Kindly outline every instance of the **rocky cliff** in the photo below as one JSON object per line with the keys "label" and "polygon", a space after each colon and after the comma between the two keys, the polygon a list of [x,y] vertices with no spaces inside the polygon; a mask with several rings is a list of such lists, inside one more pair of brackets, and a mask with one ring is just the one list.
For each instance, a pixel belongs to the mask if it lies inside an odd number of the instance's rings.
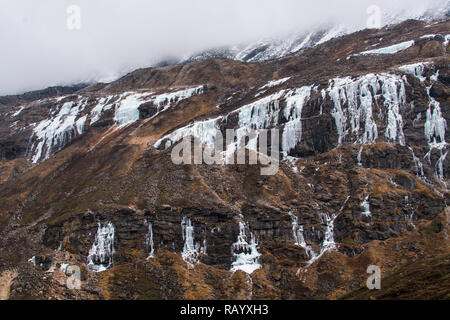
{"label": "rocky cliff", "polygon": [[[279,59],[254,64],[224,59],[210,59],[185,64],[137,70],[114,82],[28,99],[13,98],[0,100],[0,273],[8,278],[9,298],[66,299],[259,299],[368,298],[375,294],[356,290],[366,285],[368,265],[378,265],[389,286],[389,293],[377,294],[377,298],[409,298],[402,270],[411,270],[423,288],[433,288],[433,296],[421,290],[415,297],[449,298],[448,258],[449,251],[448,166],[449,70],[448,46],[450,22],[446,19],[430,23],[412,20],[377,30],[366,30],[337,38]],[[254,143],[244,140],[250,130],[279,129],[281,168],[274,176],[261,175],[261,165],[175,165],[170,158],[173,147],[185,137],[196,136],[203,146],[211,146],[212,138],[237,128],[238,139],[225,147],[230,151],[241,143],[249,153],[255,152]],[[66,288],[68,266],[78,266],[81,271],[81,289]],[[420,261],[432,261],[436,266],[432,277],[427,277],[429,265]]]}

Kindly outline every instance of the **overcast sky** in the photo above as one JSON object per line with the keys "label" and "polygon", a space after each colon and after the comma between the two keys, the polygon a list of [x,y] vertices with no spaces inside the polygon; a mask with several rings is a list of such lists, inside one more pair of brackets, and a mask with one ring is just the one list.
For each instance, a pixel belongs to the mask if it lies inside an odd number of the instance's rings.
{"label": "overcast sky", "polygon": [[[421,11],[424,7],[449,1],[442,0],[244,0],[0,0],[0,95],[18,93],[54,85],[69,84],[90,80],[109,80],[125,72],[148,66],[167,56],[179,57],[191,52],[216,46],[252,41],[265,37],[277,37],[290,32],[306,29],[328,22],[364,27],[368,16],[366,12],[369,5],[378,4],[385,14],[391,12],[394,7],[408,10]],[[81,11],[81,29],[70,30],[67,25],[68,18],[74,16],[67,13],[67,7],[77,5]]]}

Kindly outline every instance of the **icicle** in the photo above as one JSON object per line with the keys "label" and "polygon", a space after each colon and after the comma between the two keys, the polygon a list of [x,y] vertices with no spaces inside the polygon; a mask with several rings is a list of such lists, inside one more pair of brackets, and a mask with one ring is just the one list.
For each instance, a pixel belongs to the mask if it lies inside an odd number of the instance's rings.
{"label": "icicle", "polygon": [[304,87],[295,90],[290,96],[286,98],[286,106],[284,110],[284,117],[289,121],[285,124],[282,139],[282,153],[286,156],[294,149],[299,142],[301,142],[302,136],[302,123],[301,121],[303,108],[310,98],[311,92],[312,87]]}
{"label": "icicle", "polygon": [[444,175],[444,166],[443,164],[446,159],[448,152],[443,153],[441,149],[441,155],[436,165],[436,174],[438,178],[442,181],[444,181],[445,176]]}
{"label": "icicle", "polygon": [[312,248],[312,247],[307,244],[304,237],[303,232],[303,226],[299,225],[298,222],[298,217],[291,212],[291,211],[287,213],[290,215],[292,221],[292,225],[293,235],[295,241],[295,245],[299,246],[303,248],[310,259],[315,259],[316,255],[316,254]]}
{"label": "icicle", "polygon": [[200,248],[199,244],[194,244],[194,227],[190,219],[186,217],[183,217],[181,225],[182,226],[183,240],[185,241],[182,254],[183,259],[187,263],[189,268],[193,268],[196,263],[197,265],[200,252]]}
{"label": "icicle", "polygon": [[415,229],[416,227],[413,221],[414,221],[414,209],[410,203],[409,202],[409,197],[407,196],[405,196],[404,203],[405,201],[406,209],[410,212],[409,214],[405,214],[405,221],[409,224]]}
{"label": "icicle", "polygon": [[154,244],[153,235],[152,223],[149,223],[148,232],[146,236],[146,244],[147,248],[150,248],[150,251],[149,255],[147,259],[154,258],[155,256]]}
{"label": "icicle", "polygon": [[438,149],[440,152],[440,157],[436,164],[436,174],[437,178],[445,184],[445,175],[443,163],[444,162],[448,152],[444,152],[447,147],[445,139],[447,124],[446,119],[442,116],[442,112],[440,107],[440,103],[433,98],[430,94],[431,87],[427,87],[427,91],[429,98],[429,108],[426,113],[425,132],[425,137],[430,147],[429,151],[425,157],[428,158],[428,161],[431,165],[431,154],[433,149]]}
{"label": "icicle", "polygon": [[234,272],[240,270],[248,274],[252,274],[253,272],[261,267],[259,260],[261,254],[257,251],[258,244],[253,234],[254,233],[250,233],[250,243],[248,240],[246,233],[248,226],[243,222],[239,222],[239,233],[237,241],[232,245],[232,253],[235,259],[232,265],[231,271]]}
{"label": "icicle", "polygon": [[336,250],[336,244],[334,238],[334,222],[337,216],[338,215],[332,215],[322,214],[321,217],[322,222],[326,225],[325,235],[324,240],[322,246],[321,254],[323,254],[325,251]]}
{"label": "icicle", "polygon": [[96,235],[95,240],[89,252],[87,265],[89,269],[93,270],[95,272],[100,272],[104,271],[108,269],[113,266],[114,244],[114,240],[115,230],[113,225],[110,221],[106,226],[102,227],[101,223],[98,224],[98,230]]}
{"label": "icicle", "polygon": [[207,255],[207,244],[206,235],[203,241],[203,246],[201,248],[200,253],[204,255]]}
{"label": "icicle", "polygon": [[362,144],[358,153],[357,158],[358,166],[362,166],[362,158],[363,146]]}
{"label": "icicle", "polygon": [[[387,114],[387,121],[386,138],[402,145],[406,142],[403,132],[403,122],[400,112],[400,106],[406,102],[406,94],[403,81],[399,76],[386,74],[377,75],[373,74],[369,74],[353,80],[348,77],[331,80],[327,91],[334,104],[334,108],[332,112],[338,132],[338,145],[343,144],[350,132],[355,138],[356,142],[363,144],[370,144],[375,142],[378,137],[378,129],[373,117],[373,104],[379,100],[377,93],[381,90]],[[379,118],[384,117],[381,112]],[[364,121],[364,126],[360,125]]]}
{"label": "icicle", "polygon": [[325,227],[324,239],[322,243],[322,247],[320,253],[311,258],[308,263],[308,267],[312,265],[316,261],[320,259],[325,253],[329,251],[333,251],[338,250],[334,238],[334,224],[336,220],[340,213],[342,213],[347,203],[351,196],[348,196],[340,209],[338,214],[334,214],[330,215],[326,214],[320,214],[320,218]]}
{"label": "icicle", "polygon": [[423,169],[423,165],[419,158],[417,157],[416,156],[413,149],[410,147],[408,147],[412,154],[414,163],[416,168],[416,174],[421,180],[425,180],[426,179],[424,173]]}
{"label": "icicle", "polygon": [[65,146],[76,136],[83,133],[84,128],[87,117],[79,117],[81,112],[84,110],[87,104],[87,100],[85,99],[77,103],[73,102],[67,102],[55,109],[49,118],[38,123],[33,130],[30,140],[35,139],[35,140],[30,149],[32,153],[31,158],[32,162],[36,163],[44,159],[48,159],[52,154],[60,150]]}
{"label": "icicle", "polygon": [[319,115],[322,115],[323,113],[323,107],[325,102],[326,96],[326,90],[322,89],[321,91],[322,101],[320,108]]}
{"label": "icicle", "polygon": [[173,103],[177,103],[183,100],[185,100],[195,95],[203,94],[204,86],[198,86],[200,87],[191,88],[179,91],[152,96],[152,92],[143,93],[127,92],[121,95],[116,107],[114,121],[120,126],[124,126],[139,120],[139,106],[145,103],[153,103],[156,110],[156,114],[152,116],[151,120],[156,117],[161,113],[167,111]]}
{"label": "icicle", "polygon": [[[175,143],[181,141],[184,137],[193,136],[199,139],[201,143],[209,147],[214,147],[215,143],[215,137],[222,133],[220,128],[226,123],[228,118],[232,115],[237,115],[238,119],[238,123],[235,129],[236,133],[236,141],[226,147],[224,154],[225,157],[235,152],[249,133],[256,132],[256,136],[247,143],[245,145],[247,149],[256,150],[257,146],[258,134],[262,129],[270,129],[278,125],[284,125],[282,139],[282,154],[286,157],[291,150],[301,141],[302,128],[301,121],[301,116],[302,110],[310,98],[312,86],[307,86],[292,90],[282,90],[276,93],[260,99],[254,102],[244,106],[224,116],[208,120],[196,122],[173,132],[157,141],[154,146],[159,149],[163,142],[166,142],[164,147],[167,149]],[[286,106],[284,110],[281,109],[280,102],[283,98],[286,99]],[[284,120],[280,116],[283,111]]]}
{"label": "icicle", "polygon": [[397,142],[402,146],[406,145],[405,144],[405,137],[403,131],[403,122],[402,117],[400,113],[400,105],[405,104],[406,102],[406,92],[404,84],[402,81],[395,77],[384,77],[383,80],[382,90],[382,94],[384,99],[384,105],[388,108],[387,127],[385,135],[387,139],[392,141]]}
{"label": "icicle", "polygon": [[372,215],[371,211],[370,210],[369,196],[368,195],[362,203],[361,202],[362,214],[367,217],[371,217]]}

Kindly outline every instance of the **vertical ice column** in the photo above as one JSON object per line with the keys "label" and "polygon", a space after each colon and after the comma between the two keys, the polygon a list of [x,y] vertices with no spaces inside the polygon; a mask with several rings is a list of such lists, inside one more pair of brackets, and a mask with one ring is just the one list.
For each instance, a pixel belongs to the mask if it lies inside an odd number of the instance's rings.
{"label": "vertical ice column", "polygon": [[421,180],[425,180],[426,179],[424,174],[423,165],[419,158],[415,155],[414,150],[410,147],[408,147],[412,154],[414,163],[416,168],[416,174]]}
{"label": "vertical ice column", "polygon": [[372,214],[370,210],[370,205],[369,198],[370,196],[368,195],[361,204],[362,213],[364,216],[371,217]]}
{"label": "vertical ice column", "polygon": [[153,238],[153,234],[152,223],[149,223],[148,232],[146,236],[146,242],[147,248],[151,249],[150,250],[149,254],[148,259],[153,258],[155,257],[154,242]]}
{"label": "vertical ice column", "polygon": [[[182,226],[183,240],[185,241],[182,254],[183,260],[187,263],[190,268],[193,268],[196,263],[197,265],[200,253],[206,252],[206,248],[201,248],[199,243],[195,244],[194,239],[194,227],[191,220],[187,217],[183,217],[181,225]],[[206,238],[205,241],[206,243]]]}
{"label": "vertical ice column", "polygon": [[431,86],[427,90],[430,99],[429,108],[426,113],[425,132],[425,136],[431,148],[442,148],[446,145],[445,138],[446,131],[447,127],[447,123],[445,119],[442,115],[442,112],[440,107],[440,103],[430,96],[430,92]]}
{"label": "vertical ice column", "polygon": [[335,215],[322,214],[321,217],[322,223],[326,224],[325,234],[321,252],[322,255],[325,251],[333,250],[336,250],[336,244],[334,238],[334,223],[337,216]]}
{"label": "vertical ice column", "polygon": [[96,235],[95,240],[89,252],[88,259],[87,267],[95,272],[101,272],[106,270],[110,268],[113,264],[114,246],[114,242],[115,230],[113,225],[110,221],[109,223],[102,227],[101,223],[98,224],[98,230]]}
{"label": "vertical ice column", "polygon": [[294,92],[290,92],[288,97],[286,97],[286,106],[284,110],[284,117],[288,122],[285,124],[282,137],[282,148],[283,156],[286,157],[296,146],[301,141],[302,137],[302,112],[304,107],[309,100],[311,96],[312,86],[306,86],[295,90]]}
{"label": "vertical ice column", "polygon": [[298,222],[298,217],[291,212],[287,213],[290,215],[292,221],[292,225],[293,235],[295,241],[295,245],[302,247],[305,251],[310,259],[314,259],[316,255],[312,247],[307,244],[303,233],[304,229],[303,226],[299,225]]}
{"label": "vertical ice column", "polygon": [[435,166],[436,166],[435,174],[439,180],[444,181],[445,177],[444,166],[444,162],[449,151],[446,152],[447,146],[445,139],[447,124],[446,119],[442,116],[442,112],[440,107],[440,103],[433,98],[430,94],[431,86],[427,87],[427,91],[429,98],[429,108],[426,113],[425,132],[425,138],[426,138],[430,148],[426,156],[427,159],[428,157],[428,161],[431,165],[431,154],[433,149],[438,149],[440,152],[440,157],[437,162]]}
{"label": "vertical ice column", "polygon": [[252,274],[256,270],[262,267],[261,266],[259,259],[261,255],[257,250],[258,244],[253,234],[254,233],[250,233],[250,242],[248,242],[246,231],[249,227],[243,222],[239,222],[239,233],[237,241],[232,245],[232,253],[235,259],[232,265],[231,271],[234,272],[240,270],[248,274]]}

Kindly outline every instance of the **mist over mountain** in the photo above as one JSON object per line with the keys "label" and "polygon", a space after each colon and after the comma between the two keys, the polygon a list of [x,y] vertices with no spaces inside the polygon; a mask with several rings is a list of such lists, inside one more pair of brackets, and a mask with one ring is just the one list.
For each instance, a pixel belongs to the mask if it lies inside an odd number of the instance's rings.
{"label": "mist over mountain", "polygon": [[[46,0],[29,2],[25,0],[12,1],[0,0],[0,40],[2,44],[2,58],[0,62],[0,95],[20,93],[52,86],[101,81],[107,82],[138,68],[161,65],[161,61],[183,62],[218,56],[247,61],[259,61],[278,57],[315,44],[334,36],[365,28],[369,15],[366,9],[375,4],[381,11],[383,24],[401,21],[405,19],[442,16],[448,12],[449,1],[439,0],[388,1],[350,0],[342,2],[320,0],[313,3],[309,1],[286,0],[275,2],[265,0],[233,1],[214,1],[198,0],[186,2],[173,0],[145,2],[134,0],[124,3],[118,0],[80,1],[54,1]],[[68,30],[67,21],[73,16],[66,11],[74,3],[80,10],[80,29]]]}
{"label": "mist over mountain", "polygon": [[[59,86],[0,97],[0,300],[117,300],[222,300],[449,299],[450,277],[450,166],[448,161],[450,134],[449,1],[381,1],[373,6],[365,1],[231,1],[149,1],[80,1],[74,6],[67,1],[4,1],[0,16],[1,36],[0,91],[13,93],[55,84]],[[177,308],[169,308],[167,318],[177,318]]]}

